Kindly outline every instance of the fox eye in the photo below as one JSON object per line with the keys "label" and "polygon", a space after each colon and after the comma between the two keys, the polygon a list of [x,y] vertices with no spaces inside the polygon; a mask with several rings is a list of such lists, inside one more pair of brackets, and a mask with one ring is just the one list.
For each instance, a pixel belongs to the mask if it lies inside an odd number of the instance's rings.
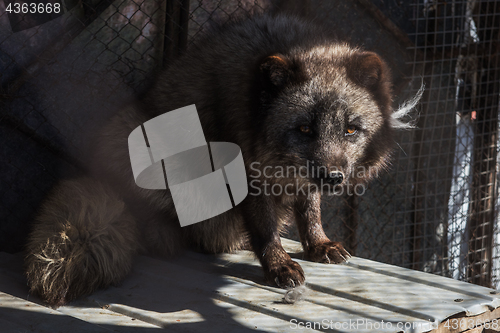
{"label": "fox eye", "polygon": [[357,133],[357,128],[354,126],[351,125],[347,127],[345,134],[345,136],[349,136],[353,135]]}
{"label": "fox eye", "polygon": [[312,131],[310,126],[304,125],[303,125],[299,127],[299,129],[302,133],[307,134],[311,134]]}

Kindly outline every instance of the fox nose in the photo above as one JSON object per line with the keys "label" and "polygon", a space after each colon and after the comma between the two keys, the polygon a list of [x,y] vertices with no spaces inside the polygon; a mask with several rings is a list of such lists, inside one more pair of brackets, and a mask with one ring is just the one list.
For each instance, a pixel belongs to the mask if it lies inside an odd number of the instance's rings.
{"label": "fox nose", "polygon": [[328,173],[325,173],[321,172],[320,174],[320,178],[324,179],[325,181],[331,185],[337,185],[342,183],[344,178],[344,176],[342,172],[338,171],[332,171]]}

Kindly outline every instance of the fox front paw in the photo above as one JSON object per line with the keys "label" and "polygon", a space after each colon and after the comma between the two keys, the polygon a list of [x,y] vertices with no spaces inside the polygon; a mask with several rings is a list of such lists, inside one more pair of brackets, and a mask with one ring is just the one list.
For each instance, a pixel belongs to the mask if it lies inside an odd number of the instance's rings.
{"label": "fox front paw", "polygon": [[289,288],[298,286],[304,284],[305,276],[302,267],[297,263],[291,260],[289,260],[283,264],[270,268],[266,273],[266,277],[268,281],[275,283],[278,287],[285,288]]}
{"label": "fox front paw", "polygon": [[328,242],[321,243],[310,248],[307,254],[307,258],[312,261],[316,262],[338,264],[347,261],[351,256],[344,248],[339,242],[328,241]]}

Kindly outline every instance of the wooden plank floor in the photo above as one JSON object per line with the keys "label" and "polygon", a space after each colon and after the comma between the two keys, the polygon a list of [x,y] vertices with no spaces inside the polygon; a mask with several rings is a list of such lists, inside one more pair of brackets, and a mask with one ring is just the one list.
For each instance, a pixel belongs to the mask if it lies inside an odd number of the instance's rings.
{"label": "wooden plank floor", "polygon": [[243,251],[234,254],[208,255],[190,252],[173,260],[161,260],[143,256],[138,258],[132,273],[120,286],[112,287],[57,309],[46,308],[37,298],[29,294],[22,272],[22,256],[0,253],[0,332],[151,332],[163,329],[174,332],[315,332],[482,332],[485,327],[480,324],[486,322],[490,331],[496,331],[494,319],[500,316],[500,297],[495,290],[477,286],[454,280],[359,258],[352,258],[348,263],[340,265],[317,264],[303,260],[299,243],[283,239],[284,246],[302,266],[306,274],[307,289],[303,300],[290,305],[282,301],[286,291],[266,284],[259,265],[251,252]]}

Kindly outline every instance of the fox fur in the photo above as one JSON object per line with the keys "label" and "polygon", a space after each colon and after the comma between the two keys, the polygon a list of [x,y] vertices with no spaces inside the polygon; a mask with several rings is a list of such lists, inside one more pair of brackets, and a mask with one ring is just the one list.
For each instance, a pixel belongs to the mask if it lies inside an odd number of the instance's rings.
{"label": "fox fur", "polygon": [[[60,305],[101,288],[118,283],[127,275],[138,252],[169,256],[184,248],[190,248],[211,253],[230,252],[249,246],[260,261],[266,280],[285,288],[304,284],[305,277],[301,266],[291,259],[280,244],[280,231],[292,224],[297,225],[306,257],[315,262],[341,263],[350,257],[340,243],[329,240],[322,229],[320,203],[325,181],[341,186],[368,181],[372,173],[358,174],[357,169],[382,169],[388,165],[395,129],[412,127],[402,119],[418,101],[419,95],[396,112],[392,109],[391,78],[386,63],[377,55],[325,37],[322,28],[289,16],[264,16],[227,24],[216,29],[174,61],[157,78],[154,84],[143,97],[119,110],[96,136],[88,166],[89,172],[76,179],[62,180],[47,197],[34,223],[27,247],[26,272],[31,291],[52,305]],[[132,130],[151,118],[190,104],[196,105],[207,141],[226,141],[238,144],[242,151],[248,178],[258,188],[266,181],[296,190],[302,185],[316,184],[308,193],[273,195],[251,192],[242,203],[226,213],[181,229],[169,190],[146,190],[136,186],[131,169],[127,139]],[[282,167],[311,168],[312,164],[328,172],[312,172],[307,176],[265,177],[264,167]]]}

